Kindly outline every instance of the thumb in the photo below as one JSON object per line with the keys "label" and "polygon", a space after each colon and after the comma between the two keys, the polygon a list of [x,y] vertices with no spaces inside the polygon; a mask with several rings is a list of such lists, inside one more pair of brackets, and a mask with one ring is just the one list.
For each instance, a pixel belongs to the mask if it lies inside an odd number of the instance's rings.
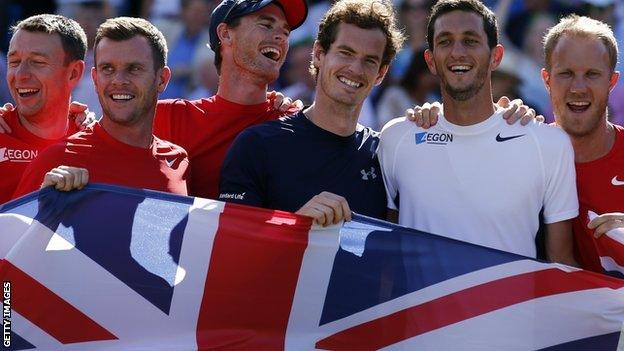
{"label": "thumb", "polygon": [[87,110],[87,105],[76,101],[72,101],[69,108],[69,113],[71,114],[75,114],[83,112],[86,110]]}

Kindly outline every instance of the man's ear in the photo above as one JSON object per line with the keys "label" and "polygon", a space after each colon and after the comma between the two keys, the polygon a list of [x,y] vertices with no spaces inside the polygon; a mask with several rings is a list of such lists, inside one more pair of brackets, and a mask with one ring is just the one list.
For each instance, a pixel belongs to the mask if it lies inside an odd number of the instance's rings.
{"label": "man's ear", "polygon": [[385,64],[381,66],[379,70],[379,73],[375,80],[375,84],[376,86],[380,84],[383,80],[389,69],[389,65],[387,64]]}
{"label": "man's ear", "polygon": [[92,67],[91,70],[91,75],[92,81],[93,81],[96,88],[97,88],[98,84],[97,77],[97,72],[95,67]]}
{"label": "man's ear", "polygon": [[318,41],[315,41],[313,47],[312,58],[313,64],[315,67],[319,67],[319,64],[322,58],[325,54],[325,52],[321,45]]}
{"label": "man's ear", "polygon": [[492,50],[490,66],[492,70],[492,71],[498,68],[498,67],[502,61],[504,56],[504,48],[502,45],[498,44]]}
{"label": "man's ear", "polygon": [[550,73],[544,68],[542,68],[541,71],[541,75],[542,79],[547,91],[550,92]]}
{"label": "man's ear", "polygon": [[169,67],[168,66],[164,66],[161,70],[160,68],[160,73],[158,79],[158,92],[161,93],[165,90],[169,81],[171,77],[171,71]]}
{"label": "man's ear", "polygon": [[435,61],[434,60],[432,51],[430,49],[426,49],[424,53],[424,57],[430,72],[434,75],[438,76],[437,75],[437,69],[435,65]]}
{"label": "man's ear", "polygon": [[71,87],[75,87],[79,82],[81,80],[84,73],[85,66],[85,62],[82,60],[75,60],[69,63],[69,75],[68,79]]}
{"label": "man's ear", "polygon": [[614,71],[611,75],[609,83],[609,91],[612,91],[615,87],[618,81],[620,76],[620,72],[618,71]]}
{"label": "man's ear", "polygon": [[230,29],[226,23],[221,23],[217,26],[216,31],[217,35],[222,46],[223,45],[228,45],[228,47],[231,43],[231,36]]}

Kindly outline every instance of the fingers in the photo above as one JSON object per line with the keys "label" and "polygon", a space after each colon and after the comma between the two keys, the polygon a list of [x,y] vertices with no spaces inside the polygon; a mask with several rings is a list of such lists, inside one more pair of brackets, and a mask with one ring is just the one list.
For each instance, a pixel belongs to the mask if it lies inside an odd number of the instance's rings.
{"label": "fingers", "polygon": [[407,109],[405,115],[407,119],[414,122],[417,126],[422,128],[427,129],[436,124],[437,124],[439,114],[442,109],[442,105],[438,102],[430,103],[427,102],[421,106],[416,106],[412,109]]}
{"label": "fingers", "polygon": [[594,229],[594,237],[597,238],[601,236],[609,231],[613,229],[620,228],[624,228],[624,213],[607,213],[599,216],[595,218],[588,223],[588,229]]}
{"label": "fingers", "polygon": [[543,123],[545,122],[545,117],[542,115],[537,115],[535,118],[536,122]]}
{"label": "fingers", "polygon": [[3,116],[8,112],[13,110],[14,106],[10,103],[5,103],[0,109],[0,133],[10,133],[13,131],[12,130],[6,121],[4,120]]}
{"label": "fingers", "polygon": [[[504,107],[505,110],[503,114],[503,118],[507,120],[509,124],[509,119],[512,118],[517,111],[520,106],[521,105],[515,104],[513,103],[508,101],[506,105],[506,107]],[[518,119],[514,119],[512,123],[510,124],[512,124]],[[500,103],[500,98],[499,101]]]}
{"label": "fingers", "polygon": [[59,166],[46,173],[41,188],[49,186],[53,186],[58,190],[63,191],[67,191],[75,189],[82,189],[88,182],[88,171],[83,168],[64,166]]}
{"label": "fingers", "polygon": [[81,113],[75,116],[75,122],[78,129],[82,131],[92,124],[96,121],[96,118],[95,113],[88,110],[86,110],[85,113]]}
{"label": "fingers", "polygon": [[303,110],[304,106],[304,105],[303,101],[299,100],[300,99],[294,101],[293,105],[296,110],[299,111]]}
{"label": "fingers", "polygon": [[439,114],[442,109],[442,104],[435,102],[430,104],[426,102],[423,106],[423,123],[422,128],[427,129],[436,124],[438,119]]}
{"label": "fingers", "polygon": [[323,226],[327,226],[332,224],[336,224],[343,220],[350,221],[352,218],[351,211],[345,198],[341,196],[328,192],[322,192],[311,199],[300,209],[295,213],[311,217],[312,217],[316,223]]}
{"label": "fingers", "polygon": [[510,101],[508,97],[504,96],[501,96],[496,104],[497,105],[502,108],[506,108],[509,107]]}
{"label": "fingers", "polygon": [[527,113],[522,117],[520,122],[523,126],[534,120],[536,116],[536,112],[533,108],[529,108],[527,111]]}

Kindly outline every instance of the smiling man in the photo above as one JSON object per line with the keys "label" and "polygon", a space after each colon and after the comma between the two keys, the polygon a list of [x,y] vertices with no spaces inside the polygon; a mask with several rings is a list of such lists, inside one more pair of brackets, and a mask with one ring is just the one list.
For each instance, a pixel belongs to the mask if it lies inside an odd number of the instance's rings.
{"label": "smiling man", "polygon": [[444,105],[437,125],[427,130],[418,127],[403,118],[391,121],[381,133],[380,156],[388,197],[388,206],[398,217],[399,223],[421,230],[531,257],[536,257],[535,237],[539,226],[539,214],[542,209],[547,232],[546,253],[551,261],[573,264],[571,219],[578,213],[572,149],[569,139],[561,130],[533,122],[526,127],[506,124],[492,102],[491,75],[503,58],[503,48],[498,42],[498,30],[494,14],[478,0],[442,0],[433,7],[428,26],[428,47],[425,57],[430,70],[440,78]]}
{"label": "smiling man", "polygon": [[14,133],[10,134],[0,134],[0,173],[2,177],[0,184],[0,204],[9,200],[16,189],[24,171],[30,162],[45,148],[78,131],[74,124],[69,122],[67,118],[71,92],[82,76],[84,68],[84,58],[87,46],[86,35],[78,23],[62,16],[52,15],[39,15],[25,19],[12,28],[13,33],[9,46],[7,58],[7,81],[17,108],[8,112],[3,116]]}
{"label": "smiling man", "polygon": [[170,192],[187,195],[186,183],[188,163],[186,152],[180,147],[156,137],[151,133],[158,94],[165,89],[171,73],[166,64],[167,49],[165,39],[159,31],[147,21],[137,18],[120,17],[108,20],[99,27],[95,41],[95,66],[91,72],[102,108],[104,112],[101,121],[92,127],[69,138],[66,142],[53,145],[44,151],[27,169],[15,195],[24,194],[44,186],[53,185],[58,189],[67,190],[84,186],[88,181],[108,183]]}
{"label": "smiling man", "polygon": [[388,1],[352,0],[336,1],[320,23],[310,69],[317,82],[314,102],[309,108],[295,115],[249,128],[241,133],[226,156],[221,173],[220,199],[228,201],[293,212],[314,218],[317,223],[325,225],[351,218],[351,211],[379,218],[385,218],[385,194],[377,157],[378,133],[357,123],[362,104],[374,86],[381,83],[393,58],[403,42],[403,35],[397,30],[392,6]]}
{"label": "smiling man", "polygon": [[219,170],[228,149],[236,136],[247,127],[278,118],[288,113],[293,113],[297,110],[280,111],[274,107],[274,101],[267,97],[267,86],[277,79],[287,54],[289,33],[303,23],[307,14],[306,0],[223,0],[213,11],[210,21],[210,47],[215,53],[215,65],[219,74],[217,95],[203,99],[189,101],[181,99],[159,101],[154,127],[156,135],[180,145],[188,151],[191,159],[192,175],[188,190],[191,195],[215,199],[218,194]]}
{"label": "smiling man", "polygon": [[[597,237],[616,227],[624,227],[624,207],[622,201],[624,194],[624,128],[608,121],[607,104],[610,93],[617,83],[621,73],[615,71],[618,54],[617,42],[613,33],[607,24],[590,18],[572,15],[563,19],[548,31],[544,41],[545,67],[541,73],[550,95],[556,122],[570,136],[575,154],[580,213],[574,224],[576,257],[583,268],[598,271],[623,270],[617,257],[618,250],[606,254],[597,250],[601,243]],[[601,215],[588,223],[589,210]],[[617,258],[614,263],[609,257],[599,257],[610,255]]]}

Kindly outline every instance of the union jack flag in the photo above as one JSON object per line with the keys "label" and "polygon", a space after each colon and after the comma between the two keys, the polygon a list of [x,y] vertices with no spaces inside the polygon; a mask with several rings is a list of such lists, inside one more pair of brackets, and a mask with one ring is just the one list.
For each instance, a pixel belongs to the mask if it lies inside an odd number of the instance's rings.
{"label": "union jack flag", "polygon": [[46,188],[0,207],[0,227],[2,231],[0,273],[4,285],[3,306],[5,348],[8,324],[10,349],[73,350],[465,350],[612,350],[619,348],[624,312],[623,280],[447,239],[360,216],[342,226],[316,228],[309,219],[284,212],[259,209],[196,198],[95,184],[80,191],[61,193]]}

